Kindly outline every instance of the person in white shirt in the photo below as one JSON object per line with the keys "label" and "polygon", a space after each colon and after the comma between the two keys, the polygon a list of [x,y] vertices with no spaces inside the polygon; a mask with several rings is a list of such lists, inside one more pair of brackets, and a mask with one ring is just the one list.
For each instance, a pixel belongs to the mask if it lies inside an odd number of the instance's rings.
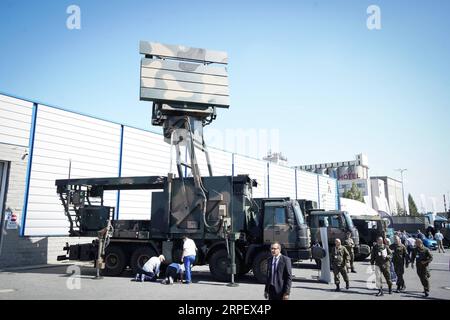
{"label": "person in white shirt", "polygon": [[144,282],[145,280],[153,282],[156,282],[160,272],[160,267],[162,262],[165,261],[165,257],[162,255],[158,256],[160,257],[153,256],[155,257],[152,257],[146,262],[142,268],[139,268],[137,273],[135,277],[135,280],[140,282]]}
{"label": "person in white shirt", "polygon": [[434,237],[437,242],[438,250],[439,253],[441,253],[441,249],[444,254],[445,252],[443,245],[443,241],[444,237],[442,233],[441,233],[439,229],[435,234],[435,236]]}
{"label": "person in white shirt", "polygon": [[191,239],[186,236],[183,236],[183,250],[182,257],[181,261],[184,263],[185,271],[185,279],[186,279],[184,283],[189,284],[191,283],[191,270],[192,266],[194,263],[196,258],[197,248],[195,242]]}
{"label": "person in white shirt", "polygon": [[407,247],[407,251],[410,256],[412,252],[415,247],[416,239],[410,236],[406,238],[405,245]]}

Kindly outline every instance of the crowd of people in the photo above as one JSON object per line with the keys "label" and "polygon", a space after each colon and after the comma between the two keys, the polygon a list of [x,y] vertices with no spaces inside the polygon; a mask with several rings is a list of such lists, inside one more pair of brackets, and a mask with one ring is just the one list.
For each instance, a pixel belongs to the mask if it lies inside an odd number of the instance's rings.
{"label": "crowd of people", "polygon": [[[396,282],[396,292],[403,292],[407,288],[403,276],[406,268],[415,266],[419,278],[424,289],[424,295],[428,298],[430,289],[430,276],[429,265],[433,258],[430,251],[424,244],[425,235],[419,231],[416,238],[412,238],[405,231],[396,233],[394,237],[394,243],[391,244],[389,239],[385,237],[378,237],[372,248],[370,262],[375,273],[377,291],[376,296],[384,296],[383,281],[387,284],[389,294],[393,293],[393,282]],[[287,300],[289,297],[292,279],[291,262],[290,258],[281,254],[281,246],[279,242],[273,242],[271,246],[272,257],[267,260],[267,279],[264,292],[264,298],[271,300]],[[340,282],[340,276],[344,279],[346,289],[350,288],[349,272],[356,273],[354,266],[354,244],[350,233],[346,237],[342,244],[340,239],[335,239],[335,246],[330,249],[330,259],[337,292],[341,291]],[[197,249],[194,241],[186,236],[183,236],[183,251],[180,263],[174,262],[168,265],[165,271],[163,284],[171,284],[178,282],[190,284],[192,280],[191,269],[196,259]],[[160,275],[161,265],[165,260],[164,255],[152,257],[139,269],[135,277],[135,281],[148,281],[155,282]],[[438,230],[433,237],[438,243],[439,252],[444,251],[442,243],[442,235]]]}
{"label": "crowd of people", "polygon": [[[387,237],[378,237],[372,248],[370,262],[375,274],[377,291],[376,296],[384,296],[383,281],[387,284],[389,294],[393,294],[393,282],[397,283],[396,293],[404,292],[406,288],[404,277],[405,270],[410,264],[412,269],[416,268],[416,271],[424,290],[424,296],[428,298],[430,290],[430,275],[429,266],[433,258],[431,252],[424,244],[425,235],[419,231],[417,237],[413,238],[404,231],[396,233],[393,244]],[[291,262],[289,258],[281,254],[281,246],[278,242],[274,242],[271,247],[272,257],[267,260],[267,278],[264,296],[270,300],[282,300],[289,299],[292,278],[291,267]],[[341,285],[340,276],[344,279],[346,289],[350,288],[349,272],[356,273],[353,263],[354,257],[354,244],[350,234],[348,234],[342,244],[340,239],[335,239],[335,246],[330,249],[330,260],[337,292],[341,291]],[[445,252],[442,244],[443,236],[438,230],[433,237],[438,243],[439,252]],[[430,232],[429,237],[433,236]]]}
{"label": "crowd of people", "polygon": [[[431,251],[423,244],[426,238],[436,240],[439,252],[445,253],[443,245],[443,236],[439,230],[433,235],[430,231],[427,238],[419,229],[417,235],[413,237],[406,233],[406,231],[396,233],[393,245],[387,237],[378,237],[372,248],[370,262],[375,273],[377,291],[376,296],[384,296],[383,279],[387,285],[389,294],[393,293],[393,281],[397,285],[396,292],[403,292],[406,288],[404,277],[405,270],[410,264],[412,268],[416,267],[416,271],[424,290],[425,297],[429,297],[430,287],[430,276],[429,265],[433,258]],[[340,275],[342,275],[348,290],[349,286],[348,267],[353,265],[353,247],[348,245],[348,240],[342,245],[340,239],[336,239],[335,246],[332,250],[331,255],[331,260],[336,288],[336,291],[340,291]]]}

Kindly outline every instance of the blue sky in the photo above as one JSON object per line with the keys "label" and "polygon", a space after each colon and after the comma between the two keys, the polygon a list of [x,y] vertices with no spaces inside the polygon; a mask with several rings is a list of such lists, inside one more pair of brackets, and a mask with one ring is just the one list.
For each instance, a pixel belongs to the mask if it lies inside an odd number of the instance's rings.
{"label": "blue sky", "polygon": [[[399,178],[396,168],[407,168],[405,175],[405,190],[412,193],[419,208],[421,193],[427,198],[427,210],[431,209],[431,197],[435,197],[438,211],[443,209],[442,195],[450,193],[450,149],[449,145],[450,127],[450,1],[364,1],[160,1],[42,1],[0,0],[0,91],[118,122],[157,131],[150,123],[150,104],[139,100],[139,40],[145,40],[228,51],[231,104],[230,110],[221,110],[212,128],[220,130],[253,129],[279,130],[280,149],[288,158],[291,165],[352,160],[357,153],[368,154],[371,175],[386,175]],[[381,30],[368,30],[366,26],[367,8],[372,3],[381,8]],[[81,8],[81,30],[66,29],[67,7],[73,3]]]}

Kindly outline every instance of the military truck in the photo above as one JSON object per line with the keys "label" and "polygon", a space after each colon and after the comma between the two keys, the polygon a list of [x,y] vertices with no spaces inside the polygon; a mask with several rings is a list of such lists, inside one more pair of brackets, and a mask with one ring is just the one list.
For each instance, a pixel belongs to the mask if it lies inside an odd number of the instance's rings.
{"label": "military truck", "polygon": [[[252,199],[252,189],[257,184],[248,175],[203,177],[203,185],[208,194],[208,200],[203,208],[198,196],[193,178],[176,178],[170,175],[166,177],[159,176],[116,178],[65,179],[55,181],[57,190],[70,218],[70,236],[97,236],[99,232],[108,228],[108,222],[111,221],[111,228],[107,246],[105,246],[103,275],[118,276],[129,266],[134,273],[152,256],[163,254],[167,263],[181,261],[183,235],[187,235],[194,240],[198,248],[198,252],[195,264],[200,265],[208,264],[212,275],[217,281],[228,281],[233,270],[239,275],[247,273],[251,268],[258,282],[264,282],[266,275],[266,262],[270,254],[270,243],[277,240],[282,244],[284,253],[296,260],[309,259],[311,255],[310,233],[297,201],[288,198],[264,199]],[[114,220],[115,208],[103,205],[105,192],[116,190],[143,190],[141,189],[160,190],[152,192],[151,220]],[[91,243],[66,246],[67,254],[57,258],[60,260],[70,260],[89,261],[98,260],[102,244],[100,240],[96,240]],[[230,250],[235,251],[235,271],[230,262]]]}
{"label": "military truck", "polygon": [[[141,81],[140,100],[152,102],[152,124],[163,128],[163,138],[171,147],[171,163],[173,150],[176,156],[177,177],[171,172],[172,164],[168,176],[121,177],[76,179],[62,179],[55,182],[62,203],[70,224],[69,234],[73,236],[98,237],[91,243],[65,246],[67,253],[57,259],[90,261],[95,260],[98,274],[119,275],[129,266],[134,272],[143,265],[149,257],[160,254],[166,256],[166,262],[180,261],[182,253],[182,238],[186,235],[194,240],[198,248],[196,265],[208,264],[213,277],[220,281],[234,280],[234,275],[246,274],[251,268],[257,280],[264,283],[266,270],[266,261],[270,254],[269,246],[272,241],[279,241],[284,247],[284,252],[296,260],[311,256],[310,235],[297,202],[289,199],[253,199],[252,192],[257,183],[247,175],[214,176],[202,128],[216,120],[216,108],[229,109],[228,76],[225,66],[228,60],[225,52],[146,42],[140,42],[141,63]],[[115,220],[116,208],[105,205],[104,196],[105,192],[125,190],[147,190],[153,190],[151,200],[151,212],[148,220]],[[202,176],[195,151],[204,153],[209,176]]]}
{"label": "military truck", "polygon": [[327,211],[314,209],[307,214],[307,218],[308,224],[311,230],[311,240],[313,244],[320,243],[320,227],[326,227],[329,246],[330,248],[334,247],[336,239],[345,240],[347,232],[351,232],[351,236],[355,244],[354,253],[355,251],[355,260],[363,260],[370,255],[370,249],[368,245],[360,243],[360,238],[359,233],[348,213],[344,211]]}
{"label": "military truck", "polygon": [[281,245],[283,254],[288,256],[295,262],[311,259],[313,254],[311,250],[311,234],[303,213],[297,200],[290,199],[288,196],[284,198],[258,198],[254,199],[254,205],[252,210],[256,213],[256,219],[258,227],[254,229],[253,234],[257,237],[252,249],[261,252],[255,257],[252,270],[254,275],[260,283],[264,283],[267,270],[266,260],[270,257],[269,244],[277,240]]}
{"label": "military truck", "polygon": [[397,231],[401,231],[405,230],[409,233],[415,233],[419,230],[427,233],[427,229],[431,226],[432,227],[433,225],[429,216],[392,216],[391,218],[393,222],[393,228]]}
{"label": "military truck", "polygon": [[360,243],[372,247],[376,241],[377,237],[385,235],[388,233],[386,221],[379,216],[369,216],[361,215],[359,216],[352,216],[352,220],[354,225],[357,229],[359,233]]}
{"label": "military truck", "polygon": [[[352,216],[352,220],[354,225],[358,231],[359,237],[359,241],[361,245],[366,245],[372,248],[373,244],[377,242],[377,238],[384,235],[390,238],[390,234],[387,225],[386,220],[382,220],[380,216],[362,216]],[[367,258],[371,254],[364,252],[365,253],[360,252],[357,256],[355,252],[355,260],[361,261]]]}
{"label": "military truck", "polygon": [[438,217],[435,218],[434,223],[434,227],[435,231],[440,230],[444,237],[443,241],[443,245],[446,247],[450,247],[450,221],[447,219],[438,216]]}

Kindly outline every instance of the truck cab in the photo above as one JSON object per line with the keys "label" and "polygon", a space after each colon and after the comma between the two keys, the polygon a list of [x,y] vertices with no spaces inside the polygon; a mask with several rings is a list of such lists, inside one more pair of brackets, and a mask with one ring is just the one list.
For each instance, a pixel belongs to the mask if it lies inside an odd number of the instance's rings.
{"label": "truck cab", "polygon": [[[256,228],[250,229],[255,240],[253,245],[259,248],[254,247],[255,254],[251,260],[253,261],[253,273],[259,282],[264,282],[267,270],[267,260],[271,255],[269,250],[270,244],[276,241],[280,243],[282,247],[282,253],[288,256],[295,261],[301,260],[310,259],[311,255],[311,247],[310,230],[306,223],[304,215],[297,201],[289,198],[258,198],[254,200],[254,204],[252,209],[258,222]],[[250,255],[252,250],[249,250]]]}
{"label": "truck cab", "polygon": [[363,255],[367,257],[370,253],[370,247],[364,244],[360,244],[359,233],[350,216],[346,211],[334,211],[314,210],[309,212],[307,217],[308,223],[311,229],[311,240],[314,244],[321,242],[320,233],[320,228],[323,227],[327,228],[327,233],[329,246],[333,247],[336,239],[345,240],[347,232],[351,232],[352,238],[355,244],[355,256]]}
{"label": "truck cab", "polygon": [[[379,216],[371,216],[360,215],[356,216],[352,216],[352,220],[359,233],[360,243],[372,247],[376,240],[380,236],[385,236],[391,239],[391,230],[388,228],[386,220],[384,220]],[[364,259],[368,256],[360,255],[354,257],[357,260]]]}
{"label": "truck cab", "polygon": [[282,245],[288,256],[294,259],[310,259],[310,233],[305,221],[304,216],[298,204],[295,200],[276,201],[264,201],[263,220],[263,233],[264,243],[269,245],[277,240]]}

